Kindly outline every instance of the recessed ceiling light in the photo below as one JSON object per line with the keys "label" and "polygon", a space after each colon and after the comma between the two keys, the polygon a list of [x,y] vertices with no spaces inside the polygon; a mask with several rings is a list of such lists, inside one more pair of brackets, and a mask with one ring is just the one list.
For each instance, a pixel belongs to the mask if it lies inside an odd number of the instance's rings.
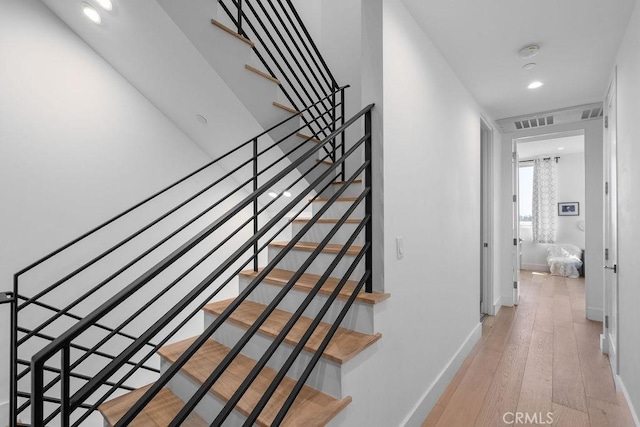
{"label": "recessed ceiling light", "polygon": [[283,194],[283,196],[288,198],[292,197],[292,194],[288,191],[284,191]]}
{"label": "recessed ceiling light", "polygon": [[203,116],[198,114],[197,116],[196,114],[196,118],[200,124],[201,123],[202,125],[206,125],[208,124],[208,120]]}
{"label": "recessed ceiling light", "polygon": [[86,3],[83,3],[82,8],[83,6],[83,13],[93,22],[97,24],[101,24],[101,18],[95,8],[94,8],[90,5]]}
{"label": "recessed ceiling light", "polygon": [[518,53],[519,57],[525,59],[530,58],[535,56],[539,53],[540,49],[540,45],[530,45],[521,49]]}
{"label": "recessed ceiling light", "polygon": [[529,64],[525,64],[522,68],[527,71],[531,70],[536,67],[537,64],[535,63],[527,63]]}
{"label": "recessed ceiling light", "polygon": [[275,198],[279,195],[275,192],[272,191],[268,193],[269,196],[273,198]]}
{"label": "recessed ceiling light", "polygon": [[559,147],[558,150],[563,150],[566,148],[562,147]]}
{"label": "recessed ceiling light", "polygon": [[96,1],[101,7],[107,11],[112,11],[113,7],[111,0],[96,0]]}
{"label": "recessed ceiling light", "polygon": [[540,87],[544,85],[544,83],[537,81],[535,81],[528,85],[528,89],[535,89]]}

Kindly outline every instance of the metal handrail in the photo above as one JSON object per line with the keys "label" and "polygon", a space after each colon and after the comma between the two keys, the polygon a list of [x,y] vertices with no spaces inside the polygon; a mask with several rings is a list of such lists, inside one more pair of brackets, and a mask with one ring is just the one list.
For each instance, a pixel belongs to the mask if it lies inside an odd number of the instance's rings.
{"label": "metal handrail", "polygon": [[[254,193],[247,197],[217,221],[195,236],[162,262],[121,291],[38,353],[32,361],[32,372],[35,392],[43,390],[42,376],[39,370],[43,367],[45,362],[61,350],[65,353],[72,343],[73,339],[89,328],[92,324],[134,293],[137,289],[181,256],[203,239],[208,232],[213,230],[217,224],[222,224],[225,219],[231,217],[249,204],[286,175],[324,147],[329,144],[371,108],[371,106],[345,123],[343,127],[333,132],[330,137],[310,150],[263,185]],[[59,409],[63,414],[83,405],[84,396],[88,396],[96,384],[104,384],[108,377],[109,372],[103,370],[103,374],[96,375],[76,393],[71,398],[67,407]],[[260,233],[235,252],[238,257],[269,229],[284,215],[284,210],[265,226]],[[344,161],[343,157],[315,181],[319,183],[327,178],[329,173],[337,169]],[[128,353],[118,357],[108,364],[119,367],[128,358]],[[210,276],[195,289],[200,292],[213,281]],[[371,137],[367,136],[346,153],[346,157],[352,154],[364,140]],[[221,273],[237,259],[234,254],[234,258],[225,262],[224,269],[216,269]],[[42,419],[42,413],[35,409],[34,403],[34,420]],[[144,345],[150,337],[144,334],[137,340]],[[34,402],[44,397],[41,391],[39,396],[34,392]],[[194,298],[193,292],[183,299],[187,301]],[[137,351],[140,346],[131,344],[131,351]],[[293,206],[300,200],[293,200],[289,206]],[[176,307],[175,312],[181,311],[182,307]],[[167,315],[172,316],[175,310],[171,310]],[[305,195],[301,194],[296,198],[300,199]],[[71,363],[64,365],[69,369]],[[358,172],[363,172],[364,166]],[[161,324],[159,328],[165,327]]]}

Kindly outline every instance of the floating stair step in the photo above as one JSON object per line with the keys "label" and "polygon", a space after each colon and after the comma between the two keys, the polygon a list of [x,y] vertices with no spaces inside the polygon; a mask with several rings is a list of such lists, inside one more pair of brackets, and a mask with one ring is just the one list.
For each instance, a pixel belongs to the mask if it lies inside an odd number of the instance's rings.
{"label": "floating stair step", "polygon": [[[283,422],[282,426],[323,426],[351,402],[351,396],[340,400],[318,391],[308,386],[304,386]],[[230,351],[229,348],[213,340],[208,340],[184,366],[182,371],[197,382],[202,384]],[[239,387],[256,363],[254,360],[239,354],[210,390],[212,394],[226,402]],[[262,396],[277,373],[275,370],[265,367],[258,376],[238,403],[235,409],[245,416],[249,415]],[[258,418],[257,424],[261,426],[270,426],[273,420],[289,395],[296,382],[289,377],[285,377],[269,402]],[[159,352],[161,356],[169,362],[174,363],[196,338],[195,337],[162,348]]]}
{"label": "floating stair step", "polygon": [[277,107],[286,111],[293,114],[300,114],[302,113],[298,111],[292,107],[282,104],[276,101],[273,101],[273,106]]}
{"label": "floating stair step", "polygon": [[[274,269],[267,275],[263,281],[276,286],[285,286],[294,274],[293,271],[278,269]],[[310,292],[313,287],[318,283],[321,276],[313,274],[305,273],[298,280],[294,285],[294,289],[305,292]],[[372,293],[360,292],[357,296],[355,301],[367,304],[377,304],[386,299],[389,298],[390,294],[376,292]],[[325,295],[330,295],[339,283],[339,279],[329,277],[318,292]],[[337,299],[347,300],[357,285],[356,281],[348,280],[338,295]],[[259,273],[252,270],[248,270],[240,273],[243,278],[253,280]]]}
{"label": "floating stair step", "polygon": [[[381,334],[365,334],[348,329],[340,327],[323,353],[323,357],[336,363],[344,364],[381,338]],[[249,328],[267,306],[251,301],[245,300],[235,311],[229,319],[233,323],[244,328]],[[260,333],[273,338],[277,336],[292,316],[292,313],[276,309],[267,319],[260,328]],[[308,329],[313,319],[302,316],[296,323],[283,342],[293,346],[297,345],[304,334]],[[312,353],[316,351],[332,325],[321,322],[316,329],[304,347],[305,350]],[[206,305],[205,311],[219,316],[234,299],[230,299]]]}
{"label": "floating stair step", "polygon": [[[136,427],[162,427],[167,426],[184,406],[184,402],[175,395],[167,388],[163,388],[133,421],[129,426]],[[99,410],[104,417],[107,425],[114,426],[120,419],[142,396],[152,385],[149,385],[118,397],[100,405]],[[196,427],[205,427],[209,424],[196,414],[192,413],[186,421],[185,425]]]}
{"label": "floating stair step", "polygon": [[[293,250],[299,250],[303,251],[312,252],[320,245],[314,242],[299,242],[293,246]],[[343,249],[343,245],[335,244],[327,244],[321,251],[322,253],[331,254],[337,254]],[[363,246],[355,245],[351,245],[347,250],[345,255],[357,256],[361,250]],[[273,242],[268,246],[272,248],[283,249],[290,243],[286,241],[282,241],[280,242]]]}
{"label": "floating stair step", "polygon": [[316,160],[316,162],[321,164],[329,166],[333,166],[334,164],[333,162],[325,160]]}
{"label": "floating stair step", "polygon": [[244,68],[266,79],[271,81],[276,84],[280,85],[281,83],[279,80],[273,77],[267,73],[256,68],[250,65],[246,64]]}
{"label": "floating stair step", "polygon": [[296,136],[303,139],[308,140],[312,142],[319,144],[323,142],[319,139],[315,137],[301,133],[297,133]]}
{"label": "floating stair step", "polygon": [[213,25],[217,27],[231,35],[235,37],[241,41],[247,44],[251,47],[255,47],[255,43],[252,41],[239,34],[234,30],[217,21],[213,19],[212,18],[211,22]]}
{"label": "floating stair step", "polygon": [[[361,179],[357,179],[353,181],[352,181],[351,185],[358,185],[362,184],[363,181]],[[335,181],[331,183],[333,184],[331,185],[337,185],[342,186],[340,185],[344,185],[348,182],[342,181]]]}
{"label": "floating stair step", "polygon": [[[347,202],[351,203],[356,201],[359,197],[345,197],[343,198],[339,198],[334,202]],[[322,203],[329,201],[330,197],[319,197],[315,199],[314,198],[313,202],[324,202]]]}

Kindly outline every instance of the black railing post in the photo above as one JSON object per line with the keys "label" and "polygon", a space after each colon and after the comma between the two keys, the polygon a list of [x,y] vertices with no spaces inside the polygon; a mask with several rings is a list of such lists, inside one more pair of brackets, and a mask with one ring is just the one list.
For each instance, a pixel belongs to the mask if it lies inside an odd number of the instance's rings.
{"label": "black railing post", "polygon": [[[330,128],[332,133],[336,128],[337,115],[336,117],[337,112],[336,93],[336,89],[335,85],[332,89],[331,105],[332,110],[331,115],[331,121],[332,123]],[[332,154],[331,158],[334,163],[337,157],[336,148],[336,143],[335,139],[331,142],[332,148]]]}
{"label": "black railing post", "polygon": [[[365,240],[369,245],[366,256],[365,263],[365,271],[372,272],[373,260],[373,245],[372,241],[373,233],[373,210],[372,199],[373,195],[372,174],[372,137],[371,110],[368,110],[365,115],[365,135],[369,135],[365,143],[365,162],[367,166],[365,170],[365,188],[371,189],[366,196],[365,205],[365,215],[372,215],[366,226]],[[365,285],[365,293],[373,293],[373,274],[370,274]]]}
{"label": "black railing post", "polygon": [[238,4],[237,9],[238,7],[237,22],[237,30],[238,34],[242,35],[242,15],[243,17],[242,10],[242,0],[238,0]]}
{"label": "black railing post", "polygon": [[70,343],[69,343],[61,349],[60,379],[61,383],[61,393],[60,397],[61,411],[61,427],[69,427],[70,425],[71,410],[70,405]]}
{"label": "black railing post", "polygon": [[16,274],[13,281],[13,299],[10,307],[11,311],[10,316],[10,338],[11,342],[10,357],[10,406],[9,410],[10,412],[9,425],[13,426],[17,424],[17,398],[16,394],[18,389],[17,384],[17,325],[18,327],[17,310],[18,282],[18,275]]}
{"label": "black railing post", "polygon": [[32,361],[31,366],[31,425],[36,426],[44,426],[44,361],[39,360],[37,361]]}
{"label": "black railing post", "polygon": [[[254,137],[253,142],[253,193],[257,192],[258,186],[258,139]],[[255,236],[258,232],[258,201],[256,196],[253,201],[253,232]],[[254,272],[258,272],[258,242],[256,241],[253,246],[254,258],[253,262],[253,266]]]}
{"label": "black railing post", "polygon": [[[345,122],[345,114],[346,110],[345,103],[345,88],[340,88],[341,96],[340,95],[341,102],[341,128]],[[344,157],[345,153],[345,129],[341,133],[341,156]],[[341,166],[341,181],[345,181],[346,173],[345,168],[346,162],[343,162]]]}

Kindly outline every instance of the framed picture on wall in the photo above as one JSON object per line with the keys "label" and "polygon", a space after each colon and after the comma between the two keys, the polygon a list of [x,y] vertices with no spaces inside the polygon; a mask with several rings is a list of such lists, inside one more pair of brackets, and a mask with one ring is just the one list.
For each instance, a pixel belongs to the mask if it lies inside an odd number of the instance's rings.
{"label": "framed picture on wall", "polygon": [[579,202],[565,202],[561,203],[558,203],[558,215],[561,216],[579,216]]}

